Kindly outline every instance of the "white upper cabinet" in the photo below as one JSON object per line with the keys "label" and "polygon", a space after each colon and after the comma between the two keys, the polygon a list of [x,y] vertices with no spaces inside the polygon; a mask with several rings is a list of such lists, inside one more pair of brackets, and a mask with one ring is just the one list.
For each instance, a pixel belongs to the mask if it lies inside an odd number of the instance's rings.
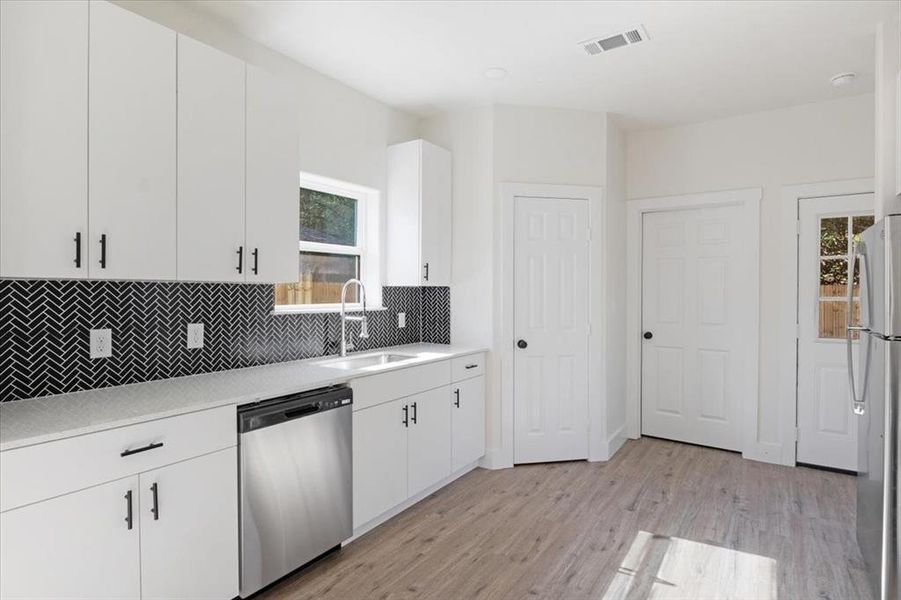
{"label": "white upper cabinet", "polygon": [[87,273],[87,202],[88,2],[67,0],[36,2],[32,1],[0,1],[0,277],[84,277]]}
{"label": "white upper cabinet", "polygon": [[449,151],[422,140],[410,141],[388,147],[387,198],[387,285],[421,286],[449,286],[451,281],[452,206],[451,173],[452,156]]}
{"label": "white upper cabinet", "polygon": [[284,84],[255,66],[247,64],[246,91],[246,210],[245,240],[247,281],[256,283],[297,281],[299,274],[299,141],[293,96]]}
{"label": "white upper cabinet", "polygon": [[178,35],[178,278],[182,280],[205,281],[245,281],[244,254],[245,65],[242,61],[187,37]]}
{"label": "white upper cabinet", "polygon": [[89,276],[93,278],[175,279],[176,270],[176,33],[162,26],[109,2],[90,2],[89,138]]}

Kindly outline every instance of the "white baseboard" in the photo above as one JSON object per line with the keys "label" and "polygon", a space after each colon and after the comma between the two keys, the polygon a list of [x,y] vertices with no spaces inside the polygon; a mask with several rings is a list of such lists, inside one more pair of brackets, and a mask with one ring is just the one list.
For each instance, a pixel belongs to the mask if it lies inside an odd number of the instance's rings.
{"label": "white baseboard", "polygon": [[353,536],[344,542],[342,545],[346,545],[416,504],[418,502],[478,467],[480,461],[476,461],[466,466],[437,483],[366,523],[354,529]]}
{"label": "white baseboard", "polygon": [[504,451],[502,448],[490,448],[486,451],[486,455],[479,461],[479,466],[486,469],[493,470],[512,468],[514,463],[503,455]]}
{"label": "white baseboard", "polygon": [[591,462],[604,462],[610,460],[628,439],[625,433],[625,425],[622,425],[602,444],[597,455],[592,455],[587,459]]}
{"label": "white baseboard", "polygon": [[768,443],[760,442],[746,445],[742,452],[742,457],[746,459],[755,461],[788,466],[795,466],[794,455],[785,448],[780,443],[770,442]]}

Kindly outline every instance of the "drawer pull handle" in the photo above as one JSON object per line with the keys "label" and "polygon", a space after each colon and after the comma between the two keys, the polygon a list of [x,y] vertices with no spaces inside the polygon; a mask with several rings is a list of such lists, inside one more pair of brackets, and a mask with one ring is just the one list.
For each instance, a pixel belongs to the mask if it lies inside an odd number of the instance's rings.
{"label": "drawer pull handle", "polygon": [[124,457],[143,452],[163,447],[164,444],[161,442],[156,443],[152,443],[142,447],[133,449],[128,449],[122,452],[119,456]]}
{"label": "drawer pull handle", "polygon": [[465,366],[465,369],[470,370],[468,369],[472,369],[478,367],[478,364],[470,364]]}
{"label": "drawer pull handle", "polygon": [[130,530],[133,528],[133,508],[132,497],[133,493],[130,489],[124,496],[126,503],[126,516],[125,521],[127,524],[127,529]]}
{"label": "drawer pull handle", "polygon": [[159,520],[159,512],[158,489],[158,483],[154,482],[151,486],[150,489],[152,493],[152,497],[153,505],[151,509],[151,512],[153,515],[154,520]]}

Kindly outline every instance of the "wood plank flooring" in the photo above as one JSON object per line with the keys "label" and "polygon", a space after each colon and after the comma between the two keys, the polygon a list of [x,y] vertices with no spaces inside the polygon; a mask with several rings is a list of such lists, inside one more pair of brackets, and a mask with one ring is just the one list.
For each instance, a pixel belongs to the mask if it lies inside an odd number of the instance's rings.
{"label": "wood plank flooring", "polygon": [[789,468],[743,460],[738,454],[648,438],[629,442],[607,463],[574,462],[524,466],[499,471],[475,470],[329,557],[259,595],[268,600],[316,598],[334,599],[471,598],[635,599],[654,598],[712,599],[749,598],[870,600],[870,596],[855,536],[855,482],[851,476],[804,468]]}

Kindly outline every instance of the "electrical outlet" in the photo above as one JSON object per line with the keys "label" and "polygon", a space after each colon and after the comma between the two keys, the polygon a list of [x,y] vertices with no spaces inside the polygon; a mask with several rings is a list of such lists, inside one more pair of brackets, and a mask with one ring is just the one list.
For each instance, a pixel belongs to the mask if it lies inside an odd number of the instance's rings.
{"label": "electrical outlet", "polygon": [[204,325],[201,323],[189,323],[187,326],[187,349],[193,349],[202,348],[204,344]]}
{"label": "electrical outlet", "polygon": [[397,312],[398,324],[398,328],[405,328],[406,326],[406,316],[405,312],[399,312],[398,314]]}
{"label": "electrical outlet", "polygon": [[92,329],[90,332],[90,359],[112,357],[112,334],[111,329]]}

